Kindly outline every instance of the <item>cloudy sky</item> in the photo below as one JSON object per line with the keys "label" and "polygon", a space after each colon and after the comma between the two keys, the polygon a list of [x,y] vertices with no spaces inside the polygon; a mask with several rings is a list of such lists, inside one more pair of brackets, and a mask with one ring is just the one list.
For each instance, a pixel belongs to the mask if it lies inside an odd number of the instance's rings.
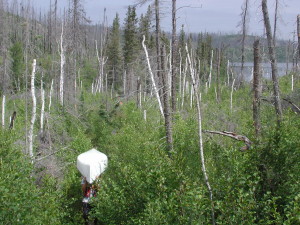
{"label": "cloudy sky", "polygon": [[[178,27],[184,26],[186,32],[211,32],[234,33],[239,32],[240,28],[236,27],[241,19],[240,13],[244,0],[177,0],[178,15]],[[121,23],[123,24],[128,5],[136,4],[137,0],[83,0],[87,16],[94,22],[98,22],[102,21],[104,8],[106,8],[107,16],[109,24],[111,23],[117,12],[118,12],[121,19]],[[293,39],[293,33],[296,29],[296,22],[297,14],[300,14],[300,0],[280,0],[280,8],[279,13],[280,18],[278,28],[278,37],[286,39]],[[250,0],[250,10],[249,33],[252,34],[262,35],[264,30],[263,25],[261,9],[261,0]],[[171,30],[171,20],[170,16],[171,12],[171,0],[162,0],[162,10],[163,14],[162,25],[162,29],[167,30]],[[41,0],[32,0],[36,6],[40,6],[45,11],[49,5],[49,1]],[[271,19],[273,20],[274,16],[274,12],[275,0],[269,0],[268,5]],[[62,8],[68,6],[68,0],[57,0]],[[147,5],[137,9],[138,14],[145,13]],[[150,0],[149,3],[154,2]]]}

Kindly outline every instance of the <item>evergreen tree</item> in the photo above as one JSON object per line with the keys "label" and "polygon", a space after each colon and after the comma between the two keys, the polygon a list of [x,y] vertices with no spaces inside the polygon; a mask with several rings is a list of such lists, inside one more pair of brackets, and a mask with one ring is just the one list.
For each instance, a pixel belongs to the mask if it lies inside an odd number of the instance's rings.
{"label": "evergreen tree", "polygon": [[155,42],[151,43],[151,28],[152,12],[150,6],[148,6],[147,12],[145,16],[142,14],[140,19],[139,30],[139,38],[142,42],[143,36],[144,35],[145,37],[145,43],[147,47],[151,49],[153,47],[154,43]]}
{"label": "evergreen tree", "polygon": [[24,83],[22,76],[22,73],[24,69],[23,56],[23,47],[21,43],[22,42],[16,42],[10,49],[10,54],[12,59],[11,72],[12,70],[13,79],[12,77],[13,82],[13,86],[14,90],[20,90]]}
{"label": "evergreen tree", "polygon": [[200,62],[201,71],[201,75],[204,75],[208,73],[209,71],[210,62],[211,58],[212,43],[212,39],[210,35],[209,34],[203,35],[205,34],[201,33],[198,36],[198,38],[196,52],[197,64],[197,68],[199,68],[199,60]]}
{"label": "evergreen tree", "polygon": [[137,57],[136,53],[138,49],[138,31],[137,26],[138,20],[136,14],[136,8],[134,7],[128,6],[127,16],[125,20],[124,37],[124,45],[123,49],[124,53],[124,58],[125,68],[127,69],[129,66],[129,64],[133,63]]}
{"label": "evergreen tree", "polygon": [[117,12],[115,19],[114,19],[111,31],[110,31],[108,40],[109,40],[107,53],[108,59],[109,83],[115,85],[115,88],[117,88],[121,85],[122,65],[122,52],[120,40],[120,29],[119,16]]}

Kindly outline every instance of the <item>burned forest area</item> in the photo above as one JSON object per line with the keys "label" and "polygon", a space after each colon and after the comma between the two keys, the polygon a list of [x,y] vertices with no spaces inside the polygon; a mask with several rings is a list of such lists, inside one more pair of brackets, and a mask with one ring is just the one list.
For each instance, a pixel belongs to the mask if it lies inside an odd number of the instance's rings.
{"label": "burned forest area", "polygon": [[[39,6],[28,0],[0,0],[0,97],[1,111],[0,138],[0,224],[149,224],[225,224],[300,224],[300,13],[294,17],[294,32],[287,38],[281,38],[279,30],[285,6],[282,0],[247,0],[239,1],[240,15],[236,33],[198,31],[190,33],[188,28],[179,23],[182,0],[138,0],[129,2],[124,15],[117,13],[108,21],[109,8],[98,9],[98,16],[102,20],[96,23],[90,19],[87,8],[92,2],[85,0],[69,0],[64,9],[57,0],[48,0],[38,4],[47,4],[47,10],[40,10]],[[260,18],[261,34],[254,34],[249,31],[253,7]],[[201,7],[195,9],[199,15],[205,10],[207,0],[203,0]],[[168,28],[164,23],[168,19]]]}

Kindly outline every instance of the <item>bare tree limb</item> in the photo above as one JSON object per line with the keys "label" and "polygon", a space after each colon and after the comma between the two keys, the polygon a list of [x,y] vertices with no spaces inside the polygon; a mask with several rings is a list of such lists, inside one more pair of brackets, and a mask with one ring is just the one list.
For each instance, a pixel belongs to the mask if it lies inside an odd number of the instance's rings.
{"label": "bare tree limb", "polygon": [[160,99],[160,98],[157,87],[156,86],[153,73],[152,72],[152,71],[149,58],[147,48],[144,42],[145,42],[145,36],[143,36],[142,46],[143,46],[145,52],[148,68],[150,75],[150,76],[154,90],[159,106],[160,111],[162,116],[164,117],[164,114],[162,106]]}
{"label": "bare tree limb", "polygon": [[294,107],[295,107],[295,108],[298,114],[299,112],[300,114],[300,108],[295,104],[291,101],[289,99],[283,98],[283,100],[287,101],[289,103]]}
{"label": "bare tree limb", "polygon": [[51,156],[66,149],[69,147],[65,147],[61,149],[47,155],[37,159],[35,159],[36,162],[44,159],[49,157],[50,156]]}
{"label": "bare tree limb", "polygon": [[215,131],[203,130],[204,133],[217,134],[229,137],[239,141],[242,141],[247,145],[243,147],[240,149],[242,151],[249,150],[251,146],[252,142],[245,136],[237,134],[233,132],[225,131]]}

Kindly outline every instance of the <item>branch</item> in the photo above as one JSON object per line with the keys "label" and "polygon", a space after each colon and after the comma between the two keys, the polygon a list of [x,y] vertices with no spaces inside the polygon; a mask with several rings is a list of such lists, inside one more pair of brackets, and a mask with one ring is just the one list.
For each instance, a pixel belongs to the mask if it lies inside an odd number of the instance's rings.
{"label": "branch", "polygon": [[186,8],[202,8],[202,3],[201,6],[197,7],[198,6],[185,5],[187,6],[182,6],[176,9],[176,12],[181,9]]}
{"label": "branch", "polygon": [[291,101],[285,98],[282,99],[286,101],[289,103],[293,106],[294,106],[298,114],[299,113],[300,115],[300,108]]}
{"label": "branch", "polygon": [[229,137],[239,141],[242,141],[247,145],[243,147],[240,149],[242,151],[249,150],[251,146],[252,142],[245,136],[237,134],[232,132],[226,131],[213,131],[203,130],[204,133],[217,134]]}
{"label": "branch", "polygon": [[35,160],[36,162],[44,159],[59,152],[68,148],[69,147],[65,147],[61,149],[52,153],[42,157]]}

